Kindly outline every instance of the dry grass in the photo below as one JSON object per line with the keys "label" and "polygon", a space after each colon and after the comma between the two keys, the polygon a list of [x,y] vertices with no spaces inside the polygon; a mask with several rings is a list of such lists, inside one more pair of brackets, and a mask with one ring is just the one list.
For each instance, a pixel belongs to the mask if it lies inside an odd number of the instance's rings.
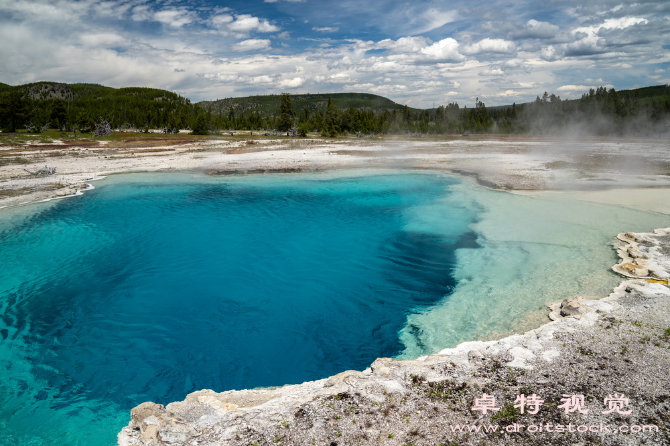
{"label": "dry grass", "polygon": [[34,162],[26,158],[20,157],[14,157],[10,158],[8,157],[0,156],[0,166],[4,166],[12,164],[29,164]]}

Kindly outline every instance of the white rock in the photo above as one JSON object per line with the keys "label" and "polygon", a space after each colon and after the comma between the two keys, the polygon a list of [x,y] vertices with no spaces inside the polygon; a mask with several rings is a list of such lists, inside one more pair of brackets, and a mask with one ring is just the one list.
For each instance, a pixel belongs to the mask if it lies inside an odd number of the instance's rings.
{"label": "white rock", "polygon": [[550,362],[557,357],[560,356],[560,352],[558,350],[554,349],[550,349],[545,351],[541,353],[541,356],[545,361]]}
{"label": "white rock", "polygon": [[385,389],[388,393],[404,393],[406,390],[404,386],[399,382],[394,380],[387,380],[389,381],[384,380],[386,381],[381,381],[380,383]]}

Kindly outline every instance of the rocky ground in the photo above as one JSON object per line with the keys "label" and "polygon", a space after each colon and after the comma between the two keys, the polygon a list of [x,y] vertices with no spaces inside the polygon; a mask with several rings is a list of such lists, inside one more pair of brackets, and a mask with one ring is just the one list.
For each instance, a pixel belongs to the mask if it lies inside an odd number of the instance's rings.
{"label": "rocky ground", "polygon": [[[652,140],[583,138],[578,140],[532,137],[483,135],[476,137],[395,138],[383,137],[372,139],[344,138],[290,138],[240,136],[196,139],[187,135],[154,135],[147,139],[136,140],[129,136],[125,139],[96,140],[62,138],[45,142],[29,135],[12,136],[0,134],[0,207],[12,206],[70,195],[87,183],[113,173],[149,171],[197,170],[215,174],[312,171],[336,168],[381,167],[442,170],[474,176],[485,186],[510,190],[598,190],[615,188],[670,188],[670,156],[666,140]],[[56,175],[42,176],[29,174],[47,165],[58,169]]]}
{"label": "rocky ground", "polygon": [[[619,234],[621,263],[613,268],[628,278],[603,300],[566,299],[550,308],[553,321],[529,332],[490,342],[470,342],[410,362],[381,358],[363,372],[348,371],[324,380],[277,388],[222,392],[204,390],[189,394],[185,400],[164,406],[148,402],[132,409],[130,424],[119,433],[119,446],[204,445],[502,445],[519,444],[542,445],[670,445],[670,315],[670,289],[666,278],[670,272],[670,228],[650,234]],[[526,405],[522,414],[518,396],[543,400],[540,406]],[[476,411],[473,407],[485,405],[485,395],[492,397],[491,404],[500,410]]]}

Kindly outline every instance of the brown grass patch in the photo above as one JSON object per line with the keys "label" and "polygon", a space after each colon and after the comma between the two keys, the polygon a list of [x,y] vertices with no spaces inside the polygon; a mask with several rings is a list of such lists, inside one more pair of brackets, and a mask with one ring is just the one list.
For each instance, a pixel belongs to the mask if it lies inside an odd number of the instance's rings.
{"label": "brown grass patch", "polygon": [[13,164],[28,164],[32,163],[32,161],[25,158],[19,157],[10,158],[8,157],[2,157],[4,158],[0,158],[0,166],[3,166]]}
{"label": "brown grass patch", "polygon": [[4,198],[8,198],[22,195],[26,194],[32,191],[33,190],[29,187],[25,187],[27,188],[13,189],[4,189],[0,190],[0,199]]}
{"label": "brown grass patch", "polygon": [[98,152],[98,154],[111,155],[132,155],[134,154],[141,155],[149,153],[170,152],[177,151],[173,148],[159,148],[151,149],[141,148],[137,148],[137,150],[107,150]]}

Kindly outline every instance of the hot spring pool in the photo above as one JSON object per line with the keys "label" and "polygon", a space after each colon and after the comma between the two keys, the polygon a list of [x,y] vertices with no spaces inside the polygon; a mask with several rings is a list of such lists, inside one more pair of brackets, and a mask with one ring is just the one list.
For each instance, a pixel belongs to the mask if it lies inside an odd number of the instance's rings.
{"label": "hot spring pool", "polygon": [[539,321],[545,303],[576,294],[604,296],[620,279],[608,269],[617,259],[610,245],[616,233],[670,226],[666,215],[558,198],[533,198],[491,191],[451,176],[418,172],[352,171],[316,174],[213,177],[187,173],[118,175],[96,183],[96,188],[79,197],[0,211],[0,445],[113,445],[133,406],[148,400],[166,404],[202,388],[224,390],[295,383],[322,378],[350,369],[364,370],[376,357],[412,358],[466,341],[508,332],[524,321]]}

